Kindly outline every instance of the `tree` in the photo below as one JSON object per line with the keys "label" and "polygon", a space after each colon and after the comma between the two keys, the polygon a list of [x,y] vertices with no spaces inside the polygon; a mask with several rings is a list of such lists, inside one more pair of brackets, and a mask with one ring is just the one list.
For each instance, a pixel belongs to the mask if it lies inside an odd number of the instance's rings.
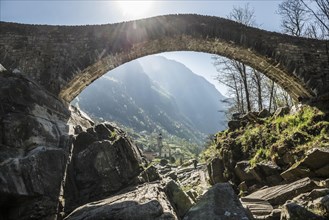
{"label": "tree", "polygon": [[[217,78],[219,82],[229,87],[232,91],[236,100],[235,106],[237,111],[242,112],[247,112],[251,111],[252,107],[250,96],[250,90],[249,75],[248,70],[249,70],[245,64],[235,60],[231,60],[218,56],[213,57],[214,61],[215,59],[214,65],[217,67],[217,71],[220,73]],[[254,10],[249,7],[249,4],[247,4],[243,7],[234,7],[228,18],[236,21],[242,24],[249,26],[255,26],[255,19]]]}
{"label": "tree", "polygon": [[282,29],[283,27],[283,32],[289,34],[296,36],[301,36],[304,32],[305,24],[307,20],[307,14],[306,9],[303,3],[299,0],[287,0],[278,5],[278,9],[279,8],[277,13],[282,16],[281,25]]}
{"label": "tree", "polygon": [[282,17],[281,21],[281,25],[283,29],[283,32],[291,35],[322,39],[329,39],[329,0],[307,0],[309,1],[301,0],[286,0],[279,4],[278,11],[277,13]]}

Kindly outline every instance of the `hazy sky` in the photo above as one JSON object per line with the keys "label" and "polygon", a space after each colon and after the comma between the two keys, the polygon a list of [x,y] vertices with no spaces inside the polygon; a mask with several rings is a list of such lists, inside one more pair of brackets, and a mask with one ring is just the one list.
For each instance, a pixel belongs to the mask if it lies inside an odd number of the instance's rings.
{"label": "hazy sky", "polygon": [[[271,0],[237,1],[233,0],[229,1],[221,1],[217,0],[209,1],[187,1],[183,0],[179,1],[170,0],[164,1],[99,1],[77,0],[73,1],[59,0],[39,0],[35,1],[23,0],[0,0],[0,21],[6,21],[33,24],[68,25],[74,25],[97,24],[114,23],[142,18],[168,14],[191,13],[227,17],[234,6],[243,6],[248,3],[250,7],[254,9],[257,23],[262,29],[279,32],[280,28],[280,17],[275,13],[280,2],[279,0]],[[161,54],[168,58],[177,60],[182,62],[194,72],[203,76],[210,81],[225,95],[226,91],[224,87],[218,85],[213,79],[216,75],[216,68],[212,65],[211,54],[188,52],[173,52]]]}

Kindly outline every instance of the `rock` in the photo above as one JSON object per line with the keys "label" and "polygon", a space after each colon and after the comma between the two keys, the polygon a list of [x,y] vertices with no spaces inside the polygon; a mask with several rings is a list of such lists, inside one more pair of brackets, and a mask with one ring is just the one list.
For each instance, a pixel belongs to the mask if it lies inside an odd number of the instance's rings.
{"label": "rock", "polygon": [[231,120],[229,121],[228,122],[228,127],[230,130],[234,130],[233,131],[238,129],[243,126],[240,120]]}
{"label": "rock", "polygon": [[245,198],[254,199],[266,200],[267,201],[273,206],[280,205],[284,204],[287,200],[292,199],[296,196],[302,193],[308,192],[315,188],[316,187],[315,183],[308,178],[304,178],[304,179],[299,180],[289,184],[286,184],[269,187],[262,189],[259,190],[245,197]]}
{"label": "rock", "polygon": [[176,210],[177,215],[181,218],[185,215],[187,211],[191,208],[194,203],[192,199],[187,195],[175,181],[172,180],[168,182],[165,187],[165,191],[172,205]]}
{"label": "rock", "polygon": [[168,173],[166,173],[164,177],[168,177],[176,181],[178,177],[176,171],[172,171]]}
{"label": "rock", "polygon": [[56,218],[57,212],[61,205],[59,200],[61,188],[67,162],[67,156],[71,147],[69,118],[71,113],[63,103],[55,97],[46,92],[35,82],[23,76],[18,72],[14,74],[7,72],[9,74],[0,74],[0,149],[0,218],[5,219],[45,219]]}
{"label": "rock", "polygon": [[250,174],[250,165],[249,161],[238,161],[234,169],[235,174],[239,179],[242,183],[243,181],[247,182],[255,182],[256,180],[254,176],[251,172]]}
{"label": "rock", "polygon": [[198,193],[193,189],[191,189],[187,191],[186,193],[195,203],[197,201]]}
{"label": "rock", "polygon": [[271,186],[276,185],[282,182],[283,180],[281,176],[280,177],[281,168],[272,162],[267,162],[269,163],[257,163],[250,171],[251,174],[261,183],[265,183]]}
{"label": "rock", "polygon": [[71,210],[79,205],[92,201],[102,199],[117,192],[132,183],[137,181],[147,181],[147,177],[151,181],[159,178],[152,168],[144,173],[145,180],[136,178],[142,170],[143,159],[139,150],[128,138],[121,134],[122,132],[116,128],[111,132],[116,134],[112,136],[107,124],[99,124],[78,135],[74,144],[74,148],[72,160],[69,169],[68,177],[70,181],[66,185],[66,210]]}
{"label": "rock", "polygon": [[161,166],[165,166],[170,162],[166,159],[162,159],[161,158],[160,163]]}
{"label": "rock", "polygon": [[329,150],[327,149],[322,149],[316,148],[309,152],[308,152],[306,157],[300,161],[296,163],[291,167],[287,170],[282,173],[281,174],[282,178],[286,180],[287,181],[291,181],[302,178],[307,177],[311,177],[328,178],[329,176],[328,166],[329,162]]}
{"label": "rock", "polygon": [[288,203],[284,205],[281,212],[281,220],[324,220],[327,219],[323,217],[311,212],[305,208],[297,204],[293,203]]}
{"label": "rock", "polygon": [[246,121],[250,123],[262,123],[262,122],[258,117],[258,113],[256,112],[250,112],[246,113],[243,117],[242,115],[242,121]]}
{"label": "rock", "polygon": [[153,165],[147,168],[143,171],[142,171],[138,177],[139,180],[137,181],[140,183],[144,183],[156,181],[161,179],[161,178],[156,168]]}
{"label": "rock", "polygon": [[263,219],[268,216],[273,212],[273,207],[268,201],[261,199],[248,198],[244,197],[245,198],[241,198],[241,202],[243,206],[244,207],[249,210],[251,214],[252,214],[254,219]]}
{"label": "rock", "polygon": [[223,161],[219,158],[214,158],[207,166],[209,176],[210,180],[210,184],[215,185],[213,184],[219,183],[227,181],[226,180],[223,175],[225,167],[224,169],[224,166]]}
{"label": "rock", "polygon": [[273,118],[281,117],[289,113],[290,111],[289,107],[287,106],[285,107],[281,107],[276,110],[273,116],[275,117]]}
{"label": "rock", "polygon": [[204,219],[211,220],[215,220],[219,219],[226,220],[245,220],[249,219],[245,209],[244,209],[229,183],[218,183],[209,189],[200,199],[186,214],[183,219],[186,220]]}
{"label": "rock", "polygon": [[329,195],[329,190],[328,188],[326,189],[315,189],[308,193],[305,193],[298,196],[291,201],[307,209],[308,210],[313,212],[321,216],[325,216],[329,214],[326,209],[326,199],[325,197]]}
{"label": "rock", "polygon": [[62,149],[52,149],[44,147],[40,147],[35,149],[26,156],[22,158],[12,158],[1,164],[0,171],[0,187],[1,191],[0,202],[1,210],[8,205],[4,219],[29,219],[32,217],[38,219],[43,219],[48,217],[46,216],[56,216],[57,212],[56,208],[59,202],[58,200],[60,193],[61,182],[65,171],[66,157]]}
{"label": "rock", "polygon": [[261,118],[266,118],[271,116],[271,114],[267,109],[263,109],[258,113],[258,117]]}
{"label": "rock", "polygon": [[325,217],[329,218],[329,194],[321,198],[320,202],[319,203],[319,208],[321,208]]}
{"label": "rock", "polygon": [[109,219],[132,220],[176,220],[178,219],[166,195],[158,184],[145,184],[134,188],[130,188],[123,191],[116,195],[106,199],[86,204],[76,209],[64,219],[69,220],[78,220],[85,219],[83,220],[94,219]]}

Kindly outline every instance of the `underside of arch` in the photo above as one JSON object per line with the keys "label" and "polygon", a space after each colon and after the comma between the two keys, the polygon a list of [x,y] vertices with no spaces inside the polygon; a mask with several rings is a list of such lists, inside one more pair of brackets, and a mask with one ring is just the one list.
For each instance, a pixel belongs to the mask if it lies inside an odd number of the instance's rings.
{"label": "underside of arch", "polygon": [[72,101],[84,88],[107,72],[127,62],[146,56],[163,52],[176,51],[191,51],[215,54],[239,61],[261,72],[281,86],[284,89],[295,99],[300,97],[305,98],[312,98],[314,95],[312,91],[298,78],[294,74],[290,73],[278,62],[270,58],[265,57],[257,53],[251,49],[242,48],[232,42],[228,42],[218,39],[211,38],[207,39],[192,37],[188,35],[179,35],[181,36],[170,37],[166,37],[146,42],[133,45],[129,51],[125,51],[118,53],[110,54],[94,63],[83,70],[75,74],[74,78],[68,82],[66,86],[62,88],[59,94],[59,97],[66,102]]}

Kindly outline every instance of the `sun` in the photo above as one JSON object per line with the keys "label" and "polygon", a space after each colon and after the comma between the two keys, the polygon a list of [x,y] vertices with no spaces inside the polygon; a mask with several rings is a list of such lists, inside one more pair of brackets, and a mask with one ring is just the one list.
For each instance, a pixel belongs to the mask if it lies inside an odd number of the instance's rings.
{"label": "sun", "polygon": [[149,0],[147,1],[134,1],[125,0],[121,1],[118,1],[117,3],[119,7],[122,11],[123,15],[128,17],[131,18],[143,17],[147,16],[148,12],[150,12],[153,2]]}

